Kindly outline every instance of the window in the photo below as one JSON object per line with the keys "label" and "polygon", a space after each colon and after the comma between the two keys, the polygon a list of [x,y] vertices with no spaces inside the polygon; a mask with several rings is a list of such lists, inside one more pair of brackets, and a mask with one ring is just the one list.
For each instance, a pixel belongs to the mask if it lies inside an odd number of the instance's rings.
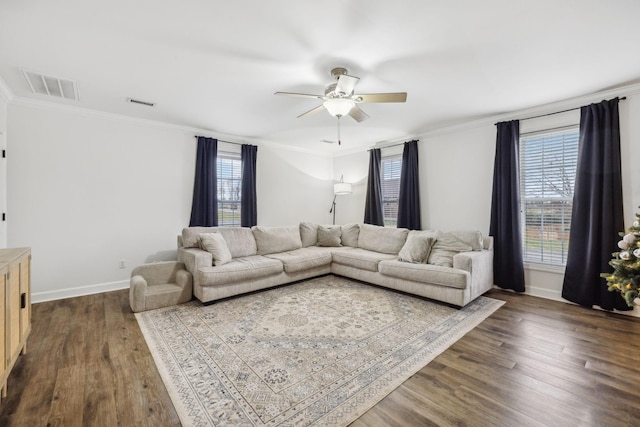
{"label": "window", "polygon": [[525,262],[559,265],[565,265],[568,248],[573,196],[578,153],[579,130],[577,126],[550,131],[522,134],[520,140],[520,172],[523,249],[523,257]]}
{"label": "window", "polygon": [[384,226],[397,226],[398,203],[400,186],[400,180],[402,161],[402,156],[393,156],[391,157],[386,157],[382,159],[382,192],[383,208]]}
{"label": "window", "polygon": [[218,153],[217,160],[218,223],[219,226],[241,226],[240,214],[241,198],[241,171],[242,163],[240,154],[232,153]]}

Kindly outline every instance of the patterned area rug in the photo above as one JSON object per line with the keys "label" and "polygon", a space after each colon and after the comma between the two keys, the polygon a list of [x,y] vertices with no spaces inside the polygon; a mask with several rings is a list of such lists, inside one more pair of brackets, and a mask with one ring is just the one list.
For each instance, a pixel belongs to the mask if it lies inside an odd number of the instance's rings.
{"label": "patterned area rug", "polygon": [[184,426],[212,426],[231,425],[258,426],[347,425],[365,412],[501,306],[504,302],[481,297],[461,310],[415,297],[329,275],[303,282],[227,300],[206,307],[195,301],[182,305],[136,314],[139,324],[176,409]]}

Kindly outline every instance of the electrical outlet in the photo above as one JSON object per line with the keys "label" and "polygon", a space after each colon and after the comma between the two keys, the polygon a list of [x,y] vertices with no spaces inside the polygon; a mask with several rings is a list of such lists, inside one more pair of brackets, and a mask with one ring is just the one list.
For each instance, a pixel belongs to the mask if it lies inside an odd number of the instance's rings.
{"label": "electrical outlet", "polygon": [[119,268],[122,269],[126,268],[126,263],[124,259],[121,259],[119,262]]}

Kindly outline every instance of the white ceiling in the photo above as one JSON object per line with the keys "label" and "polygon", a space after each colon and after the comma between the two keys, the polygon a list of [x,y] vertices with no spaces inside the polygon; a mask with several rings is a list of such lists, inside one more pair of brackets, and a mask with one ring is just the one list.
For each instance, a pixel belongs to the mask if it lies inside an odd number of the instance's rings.
{"label": "white ceiling", "polygon": [[[343,66],[360,79],[355,93],[408,92],[406,104],[361,104],[371,118],[359,124],[347,117],[342,120],[343,149],[414,136],[430,129],[541,105],[640,81],[640,0],[327,0],[228,0],[113,0],[109,1],[75,0],[0,0],[0,76],[16,98],[44,99],[101,111],[175,124],[209,132],[207,136],[236,135],[238,140],[265,140],[320,150],[339,151],[338,145],[321,143],[321,139],[336,139],[336,119],[324,112],[298,119],[299,114],[319,104],[316,100],[273,96],[276,91],[320,93],[332,82],[329,72],[332,67]],[[32,94],[21,72],[22,68],[77,81],[80,101],[61,100]],[[158,103],[153,109],[125,102],[128,97]]]}

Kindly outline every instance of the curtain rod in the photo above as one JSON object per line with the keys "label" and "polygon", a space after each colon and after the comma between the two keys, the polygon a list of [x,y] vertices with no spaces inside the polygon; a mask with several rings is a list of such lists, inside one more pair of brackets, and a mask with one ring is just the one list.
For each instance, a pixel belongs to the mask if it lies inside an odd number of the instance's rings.
{"label": "curtain rod", "polygon": [[[521,119],[517,119],[520,121],[528,120],[538,118],[549,116],[562,113],[581,109],[583,107],[574,107],[576,108],[572,108],[554,112],[539,115],[535,116],[528,117]],[[622,96],[624,97],[617,98],[620,100],[627,100],[626,96]],[[493,124],[497,126],[498,123]]]}
{"label": "curtain rod", "polygon": [[367,151],[371,151],[373,149],[377,148],[382,149],[389,148],[406,144],[406,143],[414,141],[419,142],[419,139],[415,139],[415,140],[406,141],[401,143],[391,144],[393,145],[388,145],[381,147],[374,147],[367,149]]}
{"label": "curtain rod", "polygon": [[[245,144],[229,141],[219,139],[215,138],[216,140],[220,142],[232,144],[237,145],[245,145]],[[205,136],[201,136],[195,135],[195,138],[203,137]],[[204,137],[207,138],[209,137]]]}

